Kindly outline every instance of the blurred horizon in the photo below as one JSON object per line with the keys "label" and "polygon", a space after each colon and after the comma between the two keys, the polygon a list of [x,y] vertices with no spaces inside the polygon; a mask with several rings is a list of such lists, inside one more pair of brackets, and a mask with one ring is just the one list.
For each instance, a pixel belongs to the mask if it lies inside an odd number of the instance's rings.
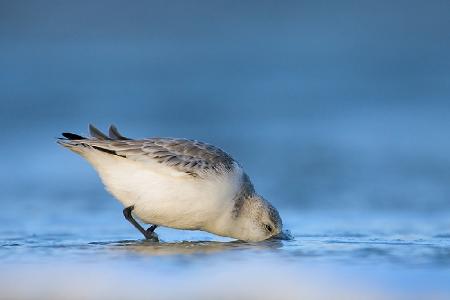
{"label": "blurred horizon", "polygon": [[108,197],[95,173],[88,164],[54,143],[62,130],[85,134],[89,122],[104,130],[112,122],[126,135],[133,137],[168,136],[202,140],[223,148],[242,164],[251,177],[259,192],[283,210],[330,210],[416,212],[439,212],[450,209],[450,117],[450,33],[449,2],[443,1],[363,1],[288,1],[281,3],[268,1],[224,2],[195,1],[191,2],[135,1],[131,3],[123,1],[0,1],[0,123],[6,143],[1,151],[3,201],[6,207],[28,207],[34,198],[47,199],[64,196],[69,201],[88,201],[92,206],[108,207],[108,199],[94,205],[88,198],[102,199]]}

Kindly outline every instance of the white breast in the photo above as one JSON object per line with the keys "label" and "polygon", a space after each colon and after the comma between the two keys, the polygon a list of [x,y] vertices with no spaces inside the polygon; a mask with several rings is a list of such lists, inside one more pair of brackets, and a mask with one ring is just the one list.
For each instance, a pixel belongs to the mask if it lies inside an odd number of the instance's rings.
{"label": "white breast", "polygon": [[230,214],[234,204],[233,198],[239,188],[242,171],[240,167],[236,165],[234,172],[227,173],[221,176],[211,174],[204,178],[196,178],[154,161],[138,162],[96,151],[93,151],[84,155],[98,172],[107,189],[126,207],[134,205],[133,213],[146,223],[159,225],[181,229],[204,229],[212,227],[212,223]]}

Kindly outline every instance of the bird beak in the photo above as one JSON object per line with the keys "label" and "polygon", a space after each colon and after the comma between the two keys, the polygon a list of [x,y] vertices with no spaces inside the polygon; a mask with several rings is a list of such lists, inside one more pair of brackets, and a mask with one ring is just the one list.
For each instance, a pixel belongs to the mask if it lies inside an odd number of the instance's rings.
{"label": "bird beak", "polygon": [[271,238],[278,240],[291,240],[294,238],[289,230],[285,230],[283,231],[282,231],[276,235],[275,235]]}

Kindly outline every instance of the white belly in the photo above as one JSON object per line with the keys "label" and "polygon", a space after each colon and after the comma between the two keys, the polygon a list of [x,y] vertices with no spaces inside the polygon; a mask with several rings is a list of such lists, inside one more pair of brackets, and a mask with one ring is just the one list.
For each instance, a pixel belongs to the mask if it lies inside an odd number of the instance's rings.
{"label": "white belly", "polygon": [[87,155],[86,157],[96,169],[106,187],[125,207],[134,206],[133,213],[146,223],[181,229],[204,229],[210,227],[211,223],[219,219],[223,214],[231,211],[233,204],[232,200],[239,185],[232,175],[219,177],[214,175],[204,179],[195,178],[185,173],[180,172],[156,162],[137,162],[97,152],[91,156]]}

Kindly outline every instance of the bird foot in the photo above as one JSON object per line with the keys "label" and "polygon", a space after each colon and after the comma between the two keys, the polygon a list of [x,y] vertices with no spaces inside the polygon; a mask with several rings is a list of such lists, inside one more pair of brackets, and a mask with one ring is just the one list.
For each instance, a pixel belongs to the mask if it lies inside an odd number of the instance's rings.
{"label": "bird foot", "polygon": [[159,242],[159,238],[157,234],[153,231],[157,228],[156,227],[155,225],[151,226],[145,231],[145,235],[144,233],[146,239],[151,241],[158,242]]}

